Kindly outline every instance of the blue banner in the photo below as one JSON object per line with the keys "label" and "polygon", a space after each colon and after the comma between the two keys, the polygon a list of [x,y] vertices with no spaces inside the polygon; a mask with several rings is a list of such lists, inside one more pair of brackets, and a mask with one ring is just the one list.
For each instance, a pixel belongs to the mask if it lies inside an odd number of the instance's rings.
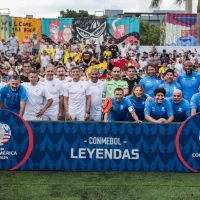
{"label": "blue banner", "polygon": [[15,114],[4,110],[0,110],[0,170],[67,170],[90,171],[143,171],[150,172],[154,171],[167,172],[198,172],[200,169],[200,147],[199,143],[200,139],[200,127],[199,123],[200,113],[189,119],[180,126],[180,124],[154,124],[116,123],[82,122],[27,122]]}

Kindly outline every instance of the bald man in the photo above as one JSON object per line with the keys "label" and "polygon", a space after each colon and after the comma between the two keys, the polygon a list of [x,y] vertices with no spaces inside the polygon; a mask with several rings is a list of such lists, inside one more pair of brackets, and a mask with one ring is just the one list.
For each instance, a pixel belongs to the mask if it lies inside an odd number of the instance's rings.
{"label": "bald man", "polygon": [[173,96],[167,99],[170,101],[170,102],[172,106],[174,114],[174,122],[181,122],[185,121],[189,116],[190,118],[190,106],[189,102],[185,99],[183,98],[182,91],[178,89],[175,89],[172,95]]}
{"label": "bald man", "polygon": [[195,72],[193,72],[193,64],[189,61],[185,61],[184,66],[185,73],[179,75],[177,81],[182,86],[183,96],[184,98],[190,102],[193,95],[197,93],[200,85],[200,74]]}

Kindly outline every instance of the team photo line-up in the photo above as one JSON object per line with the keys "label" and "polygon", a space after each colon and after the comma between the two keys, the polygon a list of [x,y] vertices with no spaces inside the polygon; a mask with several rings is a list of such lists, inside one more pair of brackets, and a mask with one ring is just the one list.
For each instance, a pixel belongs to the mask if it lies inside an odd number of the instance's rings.
{"label": "team photo line-up", "polygon": [[[0,108],[9,110],[18,114],[27,121],[50,120],[83,121],[102,121],[106,122],[119,121],[132,121],[137,123],[146,122],[159,123],[182,122],[186,120],[189,116],[194,115],[199,112],[200,106],[200,97],[199,93],[200,77],[200,54],[195,48],[195,52],[188,51],[167,53],[164,48],[162,52],[158,52],[156,47],[153,43],[151,51],[140,54],[140,46],[138,41],[132,41],[128,44],[122,43],[121,47],[112,40],[103,42],[99,49],[96,48],[95,42],[91,40],[88,45],[84,38],[81,43],[77,42],[55,45],[50,46],[47,42],[45,48],[40,50],[41,42],[36,33],[32,39],[25,38],[23,44],[23,51],[19,51],[19,44],[18,39],[13,32],[9,40],[0,42]],[[6,46],[10,48],[10,54],[6,55],[2,49]]]}

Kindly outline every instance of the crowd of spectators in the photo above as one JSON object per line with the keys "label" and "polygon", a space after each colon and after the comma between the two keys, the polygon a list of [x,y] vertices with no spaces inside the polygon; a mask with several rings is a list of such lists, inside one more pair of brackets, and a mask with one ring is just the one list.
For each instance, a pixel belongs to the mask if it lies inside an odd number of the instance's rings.
{"label": "crowd of spectators", "polygon": [[[138,123],[145,121],[156,123],[182,122],[190,116],[195,114],[200,111],[200,96],[199,92],[200,80],[200,54],[195,48],[195,52],[187,51],[167,53],[164,48],[162,52],[158,52],[154,44],[149,52],[140,52],[140,46],[138,41],[132,41],[128,44],[117,45],[114,40],[104,42],[98,47],[92,39],[88,44],[86,40],[71,42],[64,44],[59,43],[50,45],[42,41],[34,34],[31,39],[26,35],[21,46],[20,46],[17,38],[13,32],[8,41],[1,39],[0,44],[0,108],[9,110],[18,114],[26,120],[53,120],[82,121],[86,120],[110,122],[111,121],[134,121]],[[98,67],[94,67],[103,63],[107,63],[106,73],[102,74]],[[5,47],[9,49],[9,56],[4,50]],[[90,67],[93,67],[90,74],[86,73]],[[41,48],[41,44],[46,45]]]}

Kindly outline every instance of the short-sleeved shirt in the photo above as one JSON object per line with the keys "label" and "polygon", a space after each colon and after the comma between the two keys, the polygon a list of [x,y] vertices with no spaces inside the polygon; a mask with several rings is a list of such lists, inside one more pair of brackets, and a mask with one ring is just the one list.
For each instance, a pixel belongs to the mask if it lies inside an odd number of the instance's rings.
{"label": "short-sleeved shirt", "polygon": [[0,91],[0,102],[3,102],[6,109],[16,113],[19,114],[20,108],[20,102],[26,102],[27,100],[27,93],[25,88],[23,87],[25,86],[20,85],[18,89],[16,91],[12,91],[10,86],[6,87],[7,86],[2,87]]}
{"label": "short-sleeved shirt", "polygon": [[27,100],[25,109],[25,113],[28,115],[34,115],[42,109],[44,108],[43,101],[46,100],[51,99],[51,96],[47,89],[47,88],[40,84],[39,84],[32,86],[31,83],[23,83],[24,86],[27,92]]}
{"label": "short-sleeved shirt", "polygon": [[112,106],[113,105],[111,109],[110,110],[108,117],[108,121],[125,121],[126,117],[128,112],[130,112],[130,113],[134,111],[134,109],[129,99],[128,99],[124,97],[123,98],[121,102],[116,102],[115,98],[111,98],[112,102]]}
{"label": "short-sleeved shirt", "polygon": [[17,47],[18,45],[18,38],[16,37],[11,37],[9,38],[10,46],[13,47]]}
{"label": "short-sleeved shirt", "polygon": [[[144,113],[145,104],[147,97],[145,96],[139,99],[137,99],[132,95],[130,96],[125,97],[128,99],[129,99],[132,105],[133,106],[136,113],[140,121],[141,119],[142,121],[145,120]],[[133,121],[133,119],[131,115],[130,114],[129,112],[128,115],[126,117],[126,121]]]}
{"label": "short-sleeved shirt", "polygon": [[152,117],[153,119],[157,120],[161,118],[168,119],[170,117],[174,116],[172,106],[168,100],[164,99],[162,103],[161,104],[157,104],[155,100],[156,99],[154,99],[150,101],[145,103],[145,109],[144,111],[145,115],[148,115]]}
{"label": "short-sleeved shirt", "polygon": [[91,95],[90,89],[89,85],[87,81],[79,81],[77,82],[69,82],[65,84],[63,88],[64,90],[64,96],[68,97],[69,98],[68,103],[68,110],[70,114],[75,114],[73,115],[86,112],[86,97]]}
{"label": "short-sleeved shirt", "polygon": [[191,109],[196,109],[196,113],[200,112],[200,93],[197,93],[193,95],[191,99],[190,105]]}
{"label": "short-sleeved shirt", "polygon": [[193,73],[190,75],[186,75],[188,74],[184,73],[178,76],[177,82],[181,84],[182,88],[183,94],[184,99],[188,100],[190,102],[191,99],[194,94],[198,93],[198,89],[200,85],[200,74],[195,72],[191,72]]}
{"label": "short-sleeved shirt", "polygon": [[127,89],[128,89],[128,85],[127,81],[121,80],[112,80],[110,81],[106,81],[106,97],[114,97],[114,91],[116,88]]}
{"label": "short-sleeved shirt", "polygon": [[145,93],[146,94],[151,95],[149,96],[154,97],[154,89],[157,88],[158,88],[158,86],[163,82],[155,77],[146,77],[142,79],[141,79],[139,83],[141,85],[144,87]]}
{"label": "short-sleeved shirt", "polygon": [[178,89],[182,90],[182,88],[180,84],[174,81],[175,82],[170,83],[170,84],[166,82],[164,82],[158,86],[160,87],[158,88],[164,88],[166,91],[165,97],[172,97],[173,93],[175,89]]}
{"label": "short-sleeved shirt", "polygon": [[170,102],[172,106],[174,114],[174,122],[181,122],[185,121],[189,116],[190,118],[191,108],[190,110],[190,105],[188,101],[182,98],[182,99],[179,103],[175,103],[172,98],[173,97],[167,99],[170,101]]}

